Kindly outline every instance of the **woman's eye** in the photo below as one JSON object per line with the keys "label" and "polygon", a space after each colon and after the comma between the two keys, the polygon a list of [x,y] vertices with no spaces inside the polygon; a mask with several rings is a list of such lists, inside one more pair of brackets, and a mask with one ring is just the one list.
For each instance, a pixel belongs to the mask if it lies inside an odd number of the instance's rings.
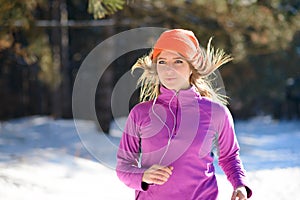
{"label": "woman's eye", "polygon": [[162,60],[158,61],[158,64],[165,64],[166,62]]}
{"label": "woman's eye", "polygon": [[175,63],[183,63],[183,61],[181,60],[176,60]]}

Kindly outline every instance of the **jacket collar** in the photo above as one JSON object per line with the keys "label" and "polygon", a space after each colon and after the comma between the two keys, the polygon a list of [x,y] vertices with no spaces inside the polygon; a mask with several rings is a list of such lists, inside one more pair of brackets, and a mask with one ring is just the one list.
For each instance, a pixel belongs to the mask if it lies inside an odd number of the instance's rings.
{"label": "jacket collar", "polygon": [[179,103],[182,105],[186,105],[191,103],[197,99],[201,98],[200,94],[197,91],[196,87],[194,86],[192,86],[188,89],[184,90],[180,90],[177,92],[174,90],[167,89],[166,87],[162,86],[160,86],[160,93],[158,97],[158,101],[162,101],[161,102],[173,105],[177,105]]}

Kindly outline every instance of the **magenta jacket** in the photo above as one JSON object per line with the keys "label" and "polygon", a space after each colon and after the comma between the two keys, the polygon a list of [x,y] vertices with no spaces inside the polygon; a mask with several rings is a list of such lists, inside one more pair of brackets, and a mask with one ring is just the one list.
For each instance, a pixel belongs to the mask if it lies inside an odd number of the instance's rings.
{"label": "magenta jacket", "polygon": [[[128,117],[117,155],[117,166],[116,171],[119,178],[128,186],[136,190],[136,199],[143,200],[213,200],[217,199],[218,193],[218,188],[213,163],[214,155],[218,156],[218,162],[221,167],[234,188],[244,185],[247,189],[249,198],[252,192],[247,186],[245,173],[239,155],[239,146],[235,134],[233,120],[229,111],[226,107],[201,96],[197,93],[195,87],[185,90],[180,90],[177,94],[175,91],[160,87],[160,94],[156,100],[149,101],[137,104],[131,111]],[[149,185],[142,182],[143,172],[154,164],[174,167],[172,174],[167,182],[162,185]]]}

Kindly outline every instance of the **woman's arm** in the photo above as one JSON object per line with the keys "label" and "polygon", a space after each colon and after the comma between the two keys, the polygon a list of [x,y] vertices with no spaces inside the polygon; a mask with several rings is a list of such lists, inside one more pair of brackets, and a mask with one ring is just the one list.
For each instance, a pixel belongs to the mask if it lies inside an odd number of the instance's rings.
{"label": "woman's arm", "polygon": [[219,128],[218,135],[219,164],[223,170],[226,175],[228,180],[230,181],[236,191],[239,187],[244,186],[247,191],[247,198],[251,197],[252,193],[251,189],[247,186],[248,184],[246,178],[245,169],[244,171],[243,165],[239,156],[239,151],[240,149],[236,137],[234,129],[234,123],[230,111],[224,106],[224,113],[218,117],[223,116],[220,121],[221,121]]}
{"label": "woman's arm", "polygon": [[140,145],[140,141],[139,130],[137,122],[137,116],[133,110],[132,110],[129,115],[127,120],[123,134],[120,143],[117,155],[117,164],[116,171],[118,176],[120,180],[130,187],[136,190],[143,190],[142,185],[142,180],[143,174],[146,169],[141,168],[139,167]]}

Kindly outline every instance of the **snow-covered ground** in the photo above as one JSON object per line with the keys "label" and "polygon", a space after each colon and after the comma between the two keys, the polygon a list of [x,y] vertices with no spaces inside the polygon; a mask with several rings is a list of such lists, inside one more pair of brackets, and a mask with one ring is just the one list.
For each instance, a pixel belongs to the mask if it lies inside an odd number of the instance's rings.
{"label": "snow-covered ground", "polygon": [[[95,123],[81,120],[77,125],[80,130],[84,130],[86,135],[93,140],[100,156],[106,154],[105,163],[101,163],[84,148],[80,135],[76,130],[73,120],[57,120],[44,116],[33,116],[0,123],[0,200],[33,200],[37,199],[50,200],[70,199],[74,200],[81,199],[125,200],[134,199],[133,191],[125,186],[118,179],[112,167],[115,163],[116,145],[119,141],[118,137],[106,136],[97,129]],[[300,121],[274,121],[267,117],[260,117],[249,121],[236,121],[236,128],[237,135],[241,148],[241,156],[248,174],[250,184],[253,190],[253,200],[272,199],[280,200],[295,199],[300,199]],[[217,168],[217,177],[219,184],[221,200],[230,199],[232,188],[219,168]],[[108,146],[104,145],[103,141],[108,139],[112,143]],[[114,128],[113,133],[117,134],[118,130]]]}

